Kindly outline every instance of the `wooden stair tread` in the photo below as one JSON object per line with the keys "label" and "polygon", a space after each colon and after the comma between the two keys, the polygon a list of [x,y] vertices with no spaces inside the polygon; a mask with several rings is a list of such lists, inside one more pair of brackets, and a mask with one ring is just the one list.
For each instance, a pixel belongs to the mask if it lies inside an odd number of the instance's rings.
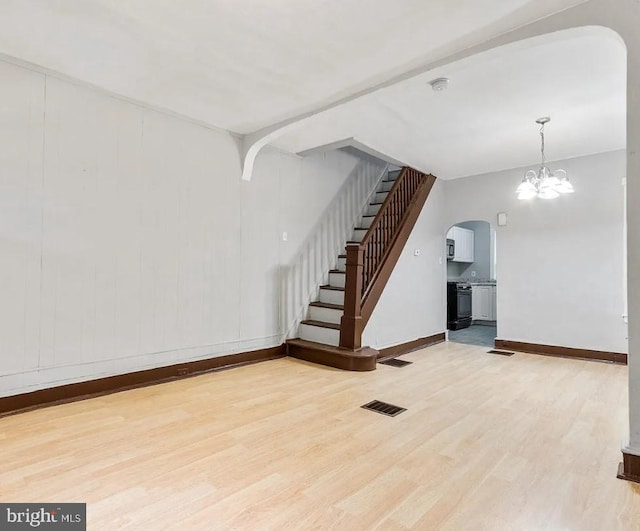
{"label": "wooden stair tread", "polygon": [[321,350],[332,351],[337,350],[341,347],[337,347],[307,340],[300,338],[296,338],[294,339],[290,339],[286,341],[287,344],[291,344],[301,346],[307,346],[315,348]]}
{"label": "wooden stair tread", "polygon": [[345,258],[346,260],[347,256],[346,254],[340,254],[339,253],[338,258]]}
{"label": "wooden stair tread", "polygon": [[365,349],[361,349],[361,351],[353,351],[351,350],[315,342],[299,338],[286,340],[286,343],[301,346],[307,346],[326,351],[340,354],[352,357],[357,357],[368,358],[372,356],[371,348],[369,351],[365,351]]}
{"label": "wooden stair tread", "polygon": [[354,227],[354,230],[360,230],[367,231],[370,230],[366,227]]}
{"label": "wooden stair tread", "polygon": [[370,371],[376,369],[377,355],[377,351],[366,347],[355,351],[297,338],[286,341],[287,354],[292,357],[303,360],[345,370],[356,371]]}
{"label": "wooden stair tread", "polygon": [[319,301],[315,301],[308,304],[311,306],[324,308],[343,311],[344,310],[344,306],[330,303],[327,303]]}
{"label": "wooden stair tread", "polygon": [[336,269],[329,270],[329,273],[340,274],[346,274],[346,271],[342,271],[337,269]]}
{"label": "wooden stair tread", "polygon": [[325,321],[309,320],[304,320],[300,322],[303,324],[324,328],[328,328],[336,330],[340,330],[340,326],[339,324],[324,322]]}
{"label": "wooden stair tread", "polygon": [[329,285],[322,285],[321,284],[320,289],[324,289],[338,291],[344,291],[344,288],[340,287],[337,287]]}

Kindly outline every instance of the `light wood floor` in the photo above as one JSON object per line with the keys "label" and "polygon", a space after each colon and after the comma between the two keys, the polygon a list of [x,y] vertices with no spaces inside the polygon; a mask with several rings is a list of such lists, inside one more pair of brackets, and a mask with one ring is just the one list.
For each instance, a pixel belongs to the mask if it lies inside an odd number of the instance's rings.
{"label": "light wood floor", "polygon": [[[392,529],[640,530],[640,486],[616,479],[615,474],[626,429],[627,367],[522,354],[508,357],[487,354],[484,348],[448,343],[403,356],[415,364],[402,369],[380,366],[374,373],[348,373],[283,359],[45,409],[0,419],[0,501],[35,502],[86,501],[88,505],[89,529],[251,529],[340,529],[349,530]],[[359,406],[376,398],[409,408],[394,419],[363,410]]]}

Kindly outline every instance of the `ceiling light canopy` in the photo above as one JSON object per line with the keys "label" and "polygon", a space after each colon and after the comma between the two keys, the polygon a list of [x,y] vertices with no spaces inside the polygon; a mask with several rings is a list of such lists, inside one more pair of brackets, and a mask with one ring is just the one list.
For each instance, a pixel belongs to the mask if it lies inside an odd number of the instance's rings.
{"label": "ceiling light canopy", "polygon": [[546,166],[544,130],[545,125],[550,121],[550,117],[543,117],[535,120],[540,126],[541,148],[541,164],[537,171],[532,169],[527,171],[522,181],[516,190],[518,195],[518,199],[523,200],[531,199],[537,197],[543,199],[553,199],[558,197],[562,194],[573,193],[574,189],[568,178],[565,170],[559,169],[552,171]]}

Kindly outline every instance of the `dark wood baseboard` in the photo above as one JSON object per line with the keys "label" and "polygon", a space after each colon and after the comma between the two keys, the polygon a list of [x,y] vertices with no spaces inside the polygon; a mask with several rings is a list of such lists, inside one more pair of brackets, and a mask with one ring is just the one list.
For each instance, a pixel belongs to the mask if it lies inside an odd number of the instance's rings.
{"label": "dark wood baseboard", "polygon": [[445,341],[445,333],[444,332],[421,338],[405,343],[379,350],[378,360],[382,360],[395,357]]}
{"label": "dark wood baseboard", "polygon": [[507,350],[513,350],[521,352],[558,357],[607,362],[625,365],[627,364],[627,354],[623,353],[592,350],[530,343],[495,338],[495,348]]}
{"label": "dark wood baseboard", "polygon": [[331,346],[300,339],[291,339],[286,342],[287,352],[288,356],[306,361],[339,369],[354,371],[368,371],[375,370],[378,355],[378,351],[367,347],[354,350]]}
{"label": "dark wood baseboard", "polygon": [[623,450],[622,452],[623,456],[623,461],[619,464],[617,476],[618,478],[638,483],[640,483],[640,456],[628,453]]}
{"label": "dark wood baseboard", "polygon": [[150,385],[187,377],[216,370],[220,370],[283,357],[287,354],[283,345],[263,349],[177,364],[75,383],[0,398],[0,416],[11,414],[53,405]]}

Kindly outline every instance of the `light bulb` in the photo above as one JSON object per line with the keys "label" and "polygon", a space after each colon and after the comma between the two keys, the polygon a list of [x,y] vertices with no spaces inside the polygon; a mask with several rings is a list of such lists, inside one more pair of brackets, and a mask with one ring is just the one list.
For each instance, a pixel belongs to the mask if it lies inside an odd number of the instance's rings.
{"label": "light bulb", "polygon": [[520,184],[516,190],[516,193],[520,194],[523,193],[534,193],[535,195],[536,191],[535,186],[525,177]]}
{"label": "light bulb", "polygon": [[548,176],[542,178],[542,179],[539,186],[541,190],[543,189],[550,188],[554,188],[560,184],[560,180],[552,174],[548,174]]}
{"label": "light bulb", "polygon": [[531,199],[537,196],[537,193],[532,185],[533,189],[529,189],[523,190],[518,192],[518,199],[521,200],[526,200]]}
{"label": "light bulb", "polygon": [[566,172],[563,170],[559,170],[556,172],[562,175],[560,179],[559,183],[555,188],[557,192],[564,194],[569,193],[573,193],[574,191],[573,187],[567,176]]}
{"label": "light bulb", "polygon": [[552,187],[548,187],[542,188],[541,186],[539,193],[538,192],[538,197],[542,199],[553,199],[559,197],[560,194]]}

